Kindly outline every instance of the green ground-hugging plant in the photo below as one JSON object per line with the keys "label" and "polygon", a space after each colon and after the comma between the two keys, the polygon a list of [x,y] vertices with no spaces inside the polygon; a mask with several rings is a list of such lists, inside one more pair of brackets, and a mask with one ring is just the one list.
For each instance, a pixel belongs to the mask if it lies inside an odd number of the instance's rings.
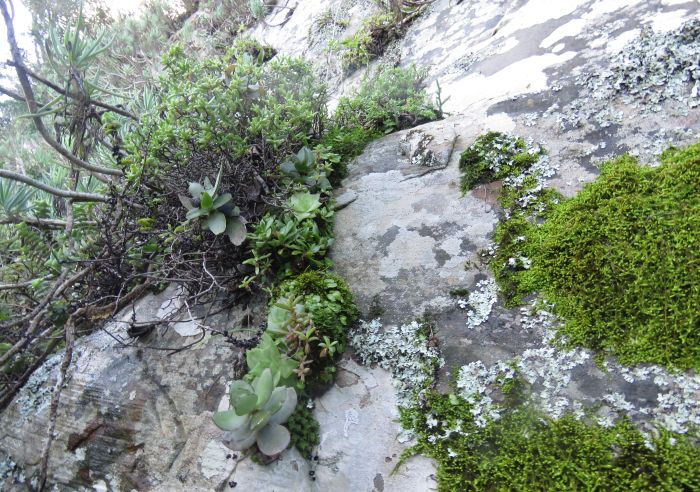
{"label": "green ground-hugging plant", "polygon": [[267,332],[285,343],[302,365],[299,374],[305,382],[304,387],[308,394],[321,393],[335,381],[336,363],[347,347],[347,331],[358,320],[359,312],[347,284],[338,276],[325,271],[311,270],[284,282],[280,285],[276,299],[269,312]]}
{"label": "green ground-hugging plant", "polygon": [[341,41],[332,44],[332,49],[339,52],[342,65],[346,73],[354,71],[382,54],[387,44],[401,33],[396,16],[390,12],[380,12],[365,19],[361,28],[351,36]]}
{"label": "green ground-hugging plant", "polygon": [[458,395],[427,393],[424,403],[401,411],[401,421],[404,427],[415,431],[417,444],[402,455],[402,461],[417,453],[436,459],[438,486],[440,491],[489,490],[533,491],[568,490],[630,491],[661,490],[698,490],[700,486],[700,450],[688,437],[661,430],[659,437],[647,438],[625,420],[609,428],[575,419],[571,414],[555,420],[527,406],[510,411],[483,427],[475,425],[470,404]]}
{"label": "green ground-hugging plant", "polygon": [[510,176],[516,175],[533,165],[544,153],[544,149],[529,149],[526,143],[522,138],[518,138],[499,132],[492,131],[481,136],[468,148],[461,154],[459,168],[462,173],[461,182],[461,189],[464,194],[477,185],[492,182]]}
{"label": "green ground-hugging plant", "polygon": [[320,442],[320,426],[313,414],[304,401],[300,401],[297,405],[296,409],[287,422],[287,427],[291,435],[291,441],[305,459],[311,459],[313,450]]}

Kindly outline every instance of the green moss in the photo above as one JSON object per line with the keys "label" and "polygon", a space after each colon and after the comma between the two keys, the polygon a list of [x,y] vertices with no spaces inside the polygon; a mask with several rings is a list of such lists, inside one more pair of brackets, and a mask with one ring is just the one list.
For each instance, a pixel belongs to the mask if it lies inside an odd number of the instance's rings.
{"label": "green moss", "polygon": [[500,201],[507,215],[497,226],[494,239],[497,246],[490,263],[506,307],[520,305],[528,295],[539,292],[555,306],[555,310],[566,322],[561,330],[571,343],[616,356],[625,364],[648,362],[684,369],[700,367],[700,243],[700,143],[685,149],[670,149],[661,158],[662,164],[657,168],[641,167],[634,158],[626,156],[604,165],[600,177],[586,186],[576,197],[565,200],[555,191],[542,186],[542,180],[531,167],[544,155],[544,149],[529,149],[524,140],[489,131],[463,153],[460,162],[463,192],[480,183],[504,178]]}
{"label": "green moss", "polygon": [[459,167],[462,173],[461,182],[461,191],[465,193],[480,184],[484,184],[505,178],[509,176],[516,175],[533,165],[544,153],[543,149],[529,149],[525,141],[521,138],[516,138],[500,132],[489,132],[477,138],[473,145],[468,148],[461,154]]}
{"label": "green moss", "polygon": [[700,368],[700,205],[700,143],[682,151],[674,150],[665,154],[661,166],[654,168],[642,167],[632,157],[623,157],[604,166],[600,177],[585,187],[577,196],[554,207],[547,221],[540,227],[533,229],[526,249],[534,262],[527,285],[521,286],[522,290],[539,289],[556,305],[556,312],[568,321],[562,330],[574,343],[617,355],[624,364],[650,362],[682,368]]}
{"label": "green moss", "polygon": [[449,491],[479,490],[511,490],[515,491],[584,490],[616,491],[645,490],[697,490],[700,486],[700,449],[692,444],[688,438],[663,431],[651,441],[651,448],[645,444],[646,438],[628,422],[624,421],[611,428],[579,421],[569,415],[555,421],[528,407],[523,407],[505,414],[498,420],[482,428],[475,426],[469,403],[459,396],[430,393],[423,406],[402,410],[401,423],[416,432],[417,444],[402,456],[402,461],[415,452],[435,459],[438,465],[437,479],[440,490]]}
{"label": "green moss", "polygon": [[286,424],[291,436],[291,442],[299,451],[304,458],[311,459],[313,450],[320,442],[320,427],[311,410],[307,408],[304,401],[298,403],[294,413],[290,417]]}

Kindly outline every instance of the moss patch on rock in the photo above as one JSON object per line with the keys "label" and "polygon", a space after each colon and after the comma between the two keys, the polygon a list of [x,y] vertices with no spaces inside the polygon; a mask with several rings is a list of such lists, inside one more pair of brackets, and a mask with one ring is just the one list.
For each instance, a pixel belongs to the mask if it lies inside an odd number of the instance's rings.
{"label": "moss patch on rock", "polygon": [[555,420],[527,406],[516,409],[483,427],[475,424],[469,403],[459,396],[429,393],[420,406],[402,410],[401,423],[416,432],[417,444],[406,452],[402,458],[419,453],[435,459],[438,465],[437,479],[440,490],[504,490],[523,491],[546,490],[602,490],[619,491],[642,490],[697,490],[700,486],[700,450],[686,437],[662,431],[658,437],[648,438],[625,420],[610,428],[588,423],[568,415]]}
{"label": "moss patch on rock", "polygon": [[532,268],[520,278],[519,290],[540,290],[556,307],[556,312],[567,321],[562,330],[573,343],[615,354],[626,364],[649,362],[681,368],[700,368],[700,218],[700,143],[683,150],[672,149],[661,157],[661,166],[654,168],[640,166],[633,158],[626,156],[605,165],[599,178],[585,187],[577,196],[554,207],[543,225],[531,228],[523,249],[532,261]]}

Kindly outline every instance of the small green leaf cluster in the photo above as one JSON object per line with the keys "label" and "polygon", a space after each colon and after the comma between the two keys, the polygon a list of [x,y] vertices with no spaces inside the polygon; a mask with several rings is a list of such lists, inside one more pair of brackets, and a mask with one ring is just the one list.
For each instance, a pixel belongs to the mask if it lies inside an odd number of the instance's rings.
{"label": "small green leaf cluster", "polygon": [[624,420],[610,428],[576,419],[571,414],[555,420],[527,406],[510,411],[483,427],[475,426],[470,404],[459,395],[427,394],[423,404],[401,410],[401,425],[416,432],[417,444],[402,455],[402,460],[419,453],[434,459],[438,465],[438,489],[447,491],[478,490],[512,490],[516,491],[549,490],[612,490],[616,491],[643,490],[697,490],[700,486],[700,449],[687,437],[662,430],[657,437],[648,438]]}
{"label": "small green leaf cluster", "polygon": [[295,183],[301,184],[310,191],[326,191],[331,188],[331,184],[326,174],[331,171],[329,161],[321,162],[308,147],[304,146],[298,151],[296,155],[291,155],[279,165],[281,173]]}
{"label": "small green leaf cluster", "polygon": [[499,132],[492,131],[481,136],[468,148],[461,154],[459,168],[462,173],[461,182],[461,191],[465,193],[480,184],[488,183],[518,174],[530,167],[545,153],[543,148],[533,152],[529,151],[527,144],[522,138],[518,138]]}
{"label": "small green leaf cluster", "polygon": [[246,361],[248,368],[248,372],[244,379],[249,382],[258,377],[266,369],[270,369],[273,374],[279,374],[279,384],[286,386],[297,386],[299,381],[295,375],[295,372],[298,366],[298,362],[281,352],[276,341],[272,337],[269,333],[264,333],[257,346],[246,351]]}
{"label": "small green leaf cluster", "polygon": [[320,442],[320,426],[313,413],[302,400],[297,405],[296,409],[287,422],[287,427],[291,435],[291,442],[299,451],[304,458],[311,459],[313,450]]}
{"label": "small green leaf cluster", "polygon": [[279,214],[267,213],[257,224],[252,232],[248,234],[251,257],[242,263],[254,267],[254,274],[245,279],[243,285],[247,285],[257,278],[273,275],[276,279],[281,280],[309,268],[329,268],[330,260],[327,256],[328,250],[333,243],[332,222],[334,212],[329,206],[320,202],[320,195],[306,192],[294,194],[287,203],[286,210]]}

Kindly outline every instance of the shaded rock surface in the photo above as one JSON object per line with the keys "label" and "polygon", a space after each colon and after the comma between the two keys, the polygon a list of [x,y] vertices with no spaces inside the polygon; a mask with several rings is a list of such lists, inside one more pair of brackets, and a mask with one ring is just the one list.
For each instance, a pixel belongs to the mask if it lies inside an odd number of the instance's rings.
{"label": "shaded rock surface", "polygon": [[[550,353],[546,340],[549,321],[529,317],[527,311],[505,309],[498,301],[488,302],[484,321],[475,325],[450,290],[478,290],[477,284],[492,277],[479,252],[491,246],[491,235],[502,212],[497,205],[499,183],[481,186],[462,197],[459,189],[458,154],[486,130],[507,131],[543,143],[556,173],[548,182],[569,197],[597,175],[597,162],[629,150],[649,164],[668,144],[685,145],[697,139],[700,126],[691,83],[677,87],[679,97],[653,99],[653,110],[641,99],[604,85],[620,60],[617,54],[646,27],[667,33],[699,14],[698,2],[678,0],[480,0],[465,2],[437,0],[387,52],[385,61],[430,66],[429,85],[439,79],[450,118],[391,135],[372,143],[350,168],[350,174],[336,195],[345,197],[337,215],[333,256],[337,271],[348,280],[365,315],[373,304],[382,306],[384,325],[400,325],[428,312],[435,316],[440,347],[447,362],[439,384],[449,381],[449,372],[467,364],[488,394],[488,370],[517,356],[555,411],[573,407],[575,402],[603,402],[602,420],[622,409],[640,421],[658,422],[677,431],[700,421],[700,379],[691,375],[670,375],[657,368],[622,368],[611,362],[601,369],[584,353]],[[50,468],[51,479],[60,489],[105,490],[224,490],[234,481],[243,490],[431,490],[434,465],[417,457],[390,474],[402,450],[392,380],[384,370],[360,367],[349,358],[344,360],[336,385],[314,404],[322,435],[317,462],[309,462],[292,450],[266,469],[231,456],[210,417],[224,395],[227,382],[235,378],[240,353],[217,336],[198,340],[200,331],[192,322],[158,327],[140,343],[165,347],[195,346],[172,355],[136,347],[124,348],[104,331],[80,341],[59,417]],[[360,81],[364,68],[345,80],[327,42],[351,34],[372,9],[373,2],[358,0],[296,2],[292,13],[279,11],[268,18],[270,24],[286,20],[280,27],[259,26],[252,32],[282,53],[306,56],[317,62],[336,99]],[[39,460],[59,356],[47,363],[0,419],[0,472],[6,490],[23,490]],[[123,314],[123,320],[160,321],[166,314],[176,293],[172,290],[145,299]],[[237,307],[216,321],[221,328],[262,322],[264,305]],[[125,323],[105,327],[114,335],[125,338]],[[347,21],[320,25],[319,20],[329,8],[333,18]],[[604,100],[594,100],[599,83],[606,89]]]}

